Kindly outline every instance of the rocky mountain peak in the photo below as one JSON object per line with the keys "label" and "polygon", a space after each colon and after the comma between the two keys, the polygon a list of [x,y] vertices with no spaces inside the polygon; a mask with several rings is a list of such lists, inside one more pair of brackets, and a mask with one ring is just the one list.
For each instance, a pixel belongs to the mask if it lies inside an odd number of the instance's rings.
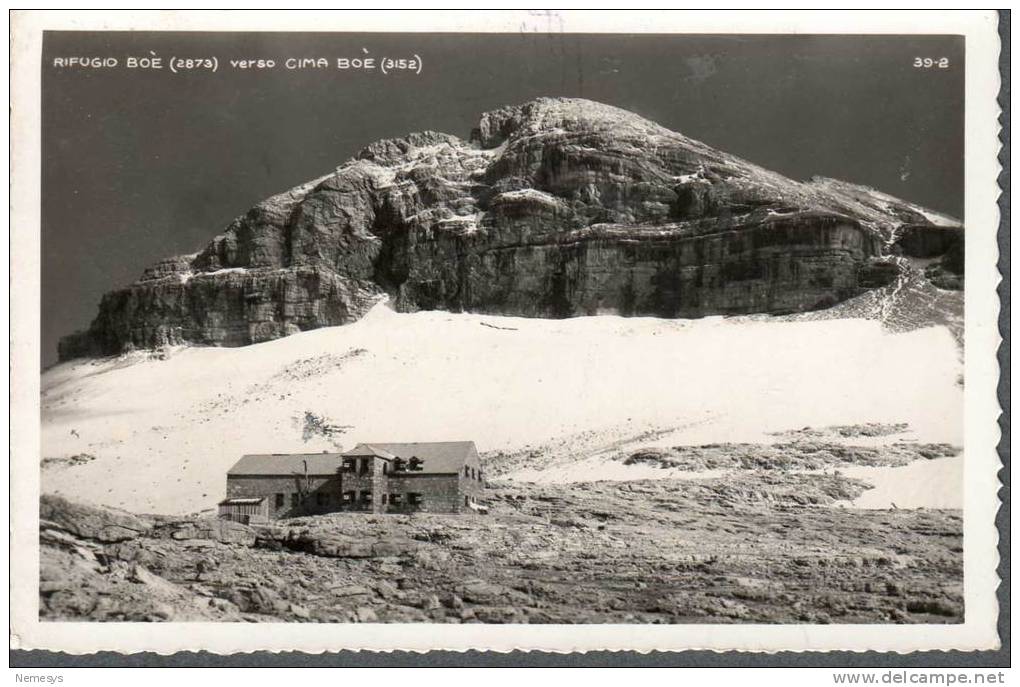
{"label": "rocky mountain peak", "polygon": [[[827,179],[798,182],[670,130],[624,109],[580,99],[541,98],[483,114],[469,142],[449,134],[427,131],[372,143],[332,172],[260,202],[238,218],[196,254],[169,258],[148,269],[136,283],[105,295],[91,328],[61,341],[60,358],[117,353],[129,348],[169,344],[244,345],[356,320],[385,294],[401,310],[438,309],[546,317],[603,314],[697,317],[711,314],[784,313],[824,308],[890,282],[905,268],[895,258],[906,251],[923,252],[926,259],[947,255],[945,270],[962,266],[962,228],[955,220],[863,186]],[[940,272],[940,285],[958,284]]]}
{"label": "rocky mountain peak", "polygon": [[448,146],[459,147],[464,145],[463,141],[457,137],[449,134],[431,131],[425,131],[408,134],[404,137],[380,140],[365,147],[355,156],[354,160],[366,160],[382,165],[392,165],[406,162],[409,156],[417,149],[439,146]]}
{"label": "rocky mountain peak", "polygon": [[541,97],[523,104],[504,107],[483,114],[472,136],[484,148],[495,148],[512,137],[520,138],[543,133],[575,132],[580,133],[598,133],[610,131],[623,135],[630,133],[670,133],[666,129],[629,111],[594,101],[577,98]]}

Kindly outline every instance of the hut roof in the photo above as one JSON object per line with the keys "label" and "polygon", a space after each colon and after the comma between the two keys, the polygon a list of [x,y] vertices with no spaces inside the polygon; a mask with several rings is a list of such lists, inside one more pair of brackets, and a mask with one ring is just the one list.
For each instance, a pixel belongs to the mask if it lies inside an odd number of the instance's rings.
{"label": "hut roof", "polygon": [[416,457],[422,461],[422,473],[444,474],[458,473],[476,451],[474,441],[450,441],[446,442],[421,442],[401,443],[383,442],[361,443],[341,455],[348,457],[376,456],[390,461],[397,457],[406,460]]}
{"label": "hut roof", "polygon": [[335,453],[307,453],[303,454],[251,454],[245,455],[228,471],[227,475],[260,475],[285,476],[304,475],[307,463],[307,474],[319,476],[332,475],[337,472],[341,464],[341,454]]}

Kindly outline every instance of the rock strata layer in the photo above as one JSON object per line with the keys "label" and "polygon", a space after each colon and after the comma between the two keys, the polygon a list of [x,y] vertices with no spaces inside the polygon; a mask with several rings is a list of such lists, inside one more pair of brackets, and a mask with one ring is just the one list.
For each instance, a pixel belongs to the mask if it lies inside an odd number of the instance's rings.
{"label": "rock strata layer", "polygon": [[248,345],[311,329],[354,322],[384,295],[400,310],[437,309],[542,317],[612,314],[675,317],[755,313],[781,314],[824,308],[897,279],[893,255],[941,256],[937,286],[959,288],[964,234],[958,221],[864,187],[824,178],[800,183],[715,149],[624,110],[584,100],[545,98],[483,114],[469,142],[443,133],[425,132],[373,143],[331,173],[263,201],[237,219],[198,253],[170,258],[148,268],[137,282],[105,295],[91,327],[60,341],[60,358],[115,354],[131,348],[185,343],[224,346]]}

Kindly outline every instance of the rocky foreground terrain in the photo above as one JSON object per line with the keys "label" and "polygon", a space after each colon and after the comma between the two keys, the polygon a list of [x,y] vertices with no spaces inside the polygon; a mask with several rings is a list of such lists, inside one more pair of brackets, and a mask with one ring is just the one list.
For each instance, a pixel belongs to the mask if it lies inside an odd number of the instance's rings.
{"label": "rocky foreground terrain", "polygon": [[607,314],[683,317],[763,313],[780,314],[822,310],[871,290],[910,281],[927,302],[962,287],[964,239],[959,221],[866,187],[824,178],[799,183],[625,111],[586,100],[544,98],[483,114],[469,141],[444,133],[424,132],[373,143],[330,173],[265,200],[241,215],[197,253],[169,258],[145,270],[138,282],[105,294],[91,327],[60,341],[60,359],[116,354],[132,349],[181,344],[240,346],[280,338],[297,332],[357,321],[385,295],[399,311],[442,310],[535,317]]}
{"label": "rocky foreground terrain", "polygon": [[57,496],[44,496],[41,503],[40,616],[47,620],[146,621],[549,623],[962,623],[962,522],[960,510],[860,510],[844,506],[869,486],[836,473],[749,469],[719,479],[598,482],[551,485],[499,482],[489,485],[489,515],[378,515],[340,514],[288,520],[256,527],[191,516],[144,516],[76,504]]}

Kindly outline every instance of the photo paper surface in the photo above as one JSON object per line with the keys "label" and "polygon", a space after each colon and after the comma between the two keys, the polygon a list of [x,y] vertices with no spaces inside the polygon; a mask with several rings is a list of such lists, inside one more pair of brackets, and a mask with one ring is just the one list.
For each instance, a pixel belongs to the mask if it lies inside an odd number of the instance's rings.
{"label": "photo paper surface", "polygon": [[12,291],[12,594],[14,647],[86,652],[421,650],[918,650],[995,648],[997,467],[997,41],[995,13],[659,13],[245,14],[188,12],[111,16],[23,12],[14,19]]}

